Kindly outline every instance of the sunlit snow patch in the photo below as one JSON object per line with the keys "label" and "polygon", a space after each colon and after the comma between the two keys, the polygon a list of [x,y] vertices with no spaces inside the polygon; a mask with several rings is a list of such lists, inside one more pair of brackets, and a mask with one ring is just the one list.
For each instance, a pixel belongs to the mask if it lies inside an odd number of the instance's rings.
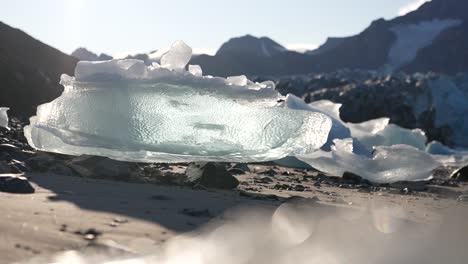
{"label": "sunlit snow patch", "polygon": [[115,60],[99,62],[79,62],[75,70],[75,77],[63,75],[60,82],[65,88],[62,95],[53,101],[38,107],[36,116],[31,118],[31,125],[25,128],[25,134],[31,146],[40,150],[66,154],[79,155],[83,154],[105,156],[118,160],[150,162],[216,161],[251,162],[273,160],[292,154],[303,154],[313,152],[326,142],[331,126],[330,118],[323,114],[282,108],[275,102],[280,98],[272,82],[254,83],[243,76],[224,78],[203,76],[200,66],[189,66],[189,71],[184,70],[191,57],[191,48],[181,41],[177,41],[161,59],[161,65],[157,64],[147,67],[141,60]]}

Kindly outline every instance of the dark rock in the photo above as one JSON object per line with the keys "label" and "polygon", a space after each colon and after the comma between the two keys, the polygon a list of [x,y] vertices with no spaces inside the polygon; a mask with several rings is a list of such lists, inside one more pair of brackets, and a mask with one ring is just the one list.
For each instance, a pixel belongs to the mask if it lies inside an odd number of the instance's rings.
{"label": "dark rock", "polygon": [[342,179],[345,181],[350,182],[348,183],[358,184],[362,181],[362,177],[353,173],[349,172],[344,172],[342,176]]}
{"label": "dark rock", "polygon": [[247,163],[238,163],[234,165],[234,167],[233,165],[231,169],[238,169],[243,171],[247,173],[248,172],[250,172],[250,169]]}
{"label": "dark rock", "polygon": [[409,193],[413,193],[411,192],[417,191],[419,192],[427,190],[427,186],[428,182],[423,181],[413,182],[408,182],[404,181],[402,182],[397,182],[389,184],[390,189],[391,188],[400,189],[402,193],[408,194]]}
{"label": "dark rock", "polygon": [[234,189],[239,185],[239,181],[233,176],[228,172],[224,164],[218,163],[213,163],[210,162],[206,163],[192,163],[187,167],[186,172],[187,179],[188,183],[195,185],[198,184],[208,188],[223,189]]}
{"label": "dark rock", "polygon": [[239,196],[244,197],[249,199],[258,200],[263,200],[278,201],[280,200],[278,196],[271,194],[256,194],[244,191],[240,190],[242,191],[239,191]]}
{"label": "dark rock", "polygon": [[278,174],[275,170],[271,169],[269,169],[269,170],[257,173],[260,174],[271,176],[274,176]]}
{"label": "dark rock", "polygon": [[182,214],[193,217],[212,217],[212,215],[208,209],[203,209],[201,210],[189,208],[184,208],[181,212]]}
{"label": "dark rock", "polygon": [[171,198],[167,196],[163,195],[154,195],[149,198],[153,200],[158,200],[162,201],[171,200]]}
{"label": "dark rock", "polygon": [[10,162],[10,166],[15,170],[17,170],[14,172],[22,173],[29,172],[31,171],[29,167],[23,162],[13,159]]}
{"label": "dark rock", "polygon": [[90,178],[97,178],[117,180],[128,181],[131,177],[135,164],[120,161],[112,160],[108,158],[95,156],[80,156],[66,162],[65,164],[81,177]]}
{"label": "dark rock", "polygon": [[0,175],[0,191],[2,192],[15,193],[28,194],[33,193],[36,191],[35,190],[29,182],[28,179],[20,174],[17,175],[13,174],[4,174]]}
{"label": "dark rock", "polygon": [[456,170],[452,173],[450,177],[451,179],[455,179],[459,181],[468,181],[468,165],[465,166],[460,168]]}
{"label": "dark rock", "polygon": [[457,200],[459,201],[468,202],[468,195],[462,195],[458,196]]}
{"label": "dark rock", "polygon": [[276,184],[273,188],[277,190],[292,190],[292,187],[290,185],[286,184],[278,184],[280,183]]}
{"label": "dark rock", "polygon": [[316,203],[320,201],[320,199],[319,198],[315,196],[313,197],[307,198],[300,196],[290,196],[284,201],[287,203],[293,204],[296,205],[308,205]]}
{"label": "dark rock", "polygon": [[254,181],[255,183],[268,184],[274,182],[272,181],[274,180],[269,177],[262,177],[264,178],[256,179]]}
{"label": "dark rock", "polygon": [[9,166],[8,162],[4,161],[0,161],[0,173],[9,173],[13,172],[11,171],[11,167]]}
{"label": "dark rock", "polygon": [[228,170],[229,173],[233,175],[241,175],[246,174],[246,172],[240,169],[236,168],[232,168]]}
{"label": "dark rock", "polygon": [[20,149],[20,148],[14,145],[5,143],[4,144],[0,144],[0,152],[12,152],[19,151]]}
{"label": "dark rock", "polygon": [[89,228],[91,229],[84,230],[80,230],[73,232],[77,235],[81,235],[86,240],[96,240],[99,236],[103,235],[101,234],[103,233],[93,228]]}
{"label": "dark rock", "polygon": [[306,188],[302,185],[295,185],[293,188],[294,191],[300,192],[304,192]]}

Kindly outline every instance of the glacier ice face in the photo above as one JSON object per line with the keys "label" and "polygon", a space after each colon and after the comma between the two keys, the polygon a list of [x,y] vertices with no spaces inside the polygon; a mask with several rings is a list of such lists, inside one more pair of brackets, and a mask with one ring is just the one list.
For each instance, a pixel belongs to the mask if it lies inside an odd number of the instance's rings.
{"label": "glacier ice face", "polygon": [[63,74],[61,83],[65,88],[63,94],[53,101],[38,107],[36,116],[30,119],[30,126],[25,127],[25,136],[32,147],[46,151],[75,155],[81,154],[104,156],[119,160],[146,162],[230,161],[235,162],[253,162],[273,160],[292,154],[303,154],[313,152],[326,142],[331,126],[331,120],[325,114],[281,108],[275,103],[280,97],[271,83],[254,83],[239,77],[228,79],[199,75],[196,68],[189,72],[183,70],[187,61],[188,48],[177,42],[161,61],[161,68],[156,65],[147,67],[140,60],[115,60],[103,62],[78,62],[74,78]]}
{"label": "glacier ice face", "polygon": [[0,107],[0,127],[8,128],[8,116],[7,111],[10,109],[6,107]]}
{"label": "glacier ice face", "polygon": [[414,60],[419,50],[431,44],[432,42],[440,33],[449,28],[460,25],[463,21],[455,19],[446,19],[442,20],[438,19],[427,21],[423,21],[417,24],[412,24],[404,25],[406,24],[397,25],[389,29],[396,35],[396,40],[394,44],[390,49],[388,57],[388,63],[392,70],[394,70]]}
{"label": "glacier ice face", "polygon": [[446,77],[441,77],[429,82],[430,92],[432,99],[432,104],[435,111],[435,127],[442,127],[446,126],[450,127],[452,131],[451,140],[454,145],[459,146],[468,147],[468,98],[467,89],[464,91],[461,86],[459,87],[451,80]]}
{"label": "glacier ice face", "polygon": [[389,183],[401,181],[412,181],[427,180],[431,178],[431,172],[440,165],[438,161],[425,152],[411,146],[405,145],[379,146],[375,147],[372,157],[355,154],[353,151],[353,139],[349,138],[344,140],[338,139],[334,140],[334,144],[331,152],[326,152],[321,150],[310,154],[297,156],[297,158],[309,164],[318,170],[326,172],[332,175],[341,175],[345,172],[351,172],[360,176],[372,182],[381,183]]}

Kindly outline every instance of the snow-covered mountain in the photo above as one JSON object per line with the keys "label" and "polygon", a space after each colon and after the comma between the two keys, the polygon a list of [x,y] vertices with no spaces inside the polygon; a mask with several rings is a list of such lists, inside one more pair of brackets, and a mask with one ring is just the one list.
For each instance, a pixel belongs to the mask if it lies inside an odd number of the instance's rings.
{"label": "snow-covered mountain", "polygon": [[452,73],[468,71],[468,11],[468,0],[433,0],[424,4],[417,10],[391,20],[379,19],[372,22],[370,26],[360,33],[349,37],[330,38],[318,49],[303,54],[287,51],[278,44],[250,36],[232,39],[223,45],[215,56],[200,56],[193,59],[193,64],[200,64],[207,74],[227,76],[244,73],[250,75],[274,75],[301,74],[313,72],[328,72],[343,69],[357,69],[390,71],[423,72],[432,71],[444,73]]}
{"label": "snow-covered mountain", "polygon": [[[381,69],[394,71],[401,70],[410,72],[419,71],[437,71],[451,73],[468,70],[468,64],[466,63],[468,46],[462,47],[459,43],[467,43],[467,12],[462,10],[468,10],[468,1],[462,0],[434,0],[424,4],[417,10],[406,15],[390,20],[379,19],[373,22],[370,27],[357,35],[341,39],[337,46],[320,53],[314,54],[313,58],[318,66],[315,70],[329,71],[342,68]],[[457,51],[459,58],[450,54]]]}

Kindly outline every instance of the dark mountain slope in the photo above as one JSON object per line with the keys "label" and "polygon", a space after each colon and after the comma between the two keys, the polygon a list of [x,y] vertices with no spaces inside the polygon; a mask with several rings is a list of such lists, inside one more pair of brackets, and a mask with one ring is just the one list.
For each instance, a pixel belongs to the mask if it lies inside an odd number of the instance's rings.
{"label": "dark mountain slope", "polygon": [[63,89],[59,82],[61,73],[73,74],[77,59],[67,55],[33,38],[22,31],[11,27],[1,22],[0,23],[0,106],[11,107],[10,113],[18,115],[30,115],[34,113],[37,105],[47,102],[60,95]]}

